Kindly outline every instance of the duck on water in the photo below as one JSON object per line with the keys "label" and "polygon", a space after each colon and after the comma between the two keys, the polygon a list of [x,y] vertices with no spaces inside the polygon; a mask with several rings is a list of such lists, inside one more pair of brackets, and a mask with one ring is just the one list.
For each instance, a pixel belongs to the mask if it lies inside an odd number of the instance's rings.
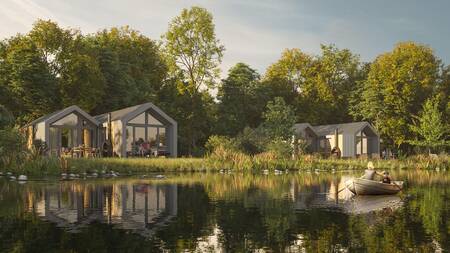
{"label": "duck on water", "polygon": [[[346,187],[353,193],[357,195],[386,195],[395,194],[402,190],[403,186],[403,181],[391,181],[390,177],[388,172],[379,173],[375,170],[372,162],[369,161],[367,170],[365,170],[365,173],[362,177],[353,179],[346,182]],[[376,181],[374,176],[380,176],[383,178],[382,181]]]}

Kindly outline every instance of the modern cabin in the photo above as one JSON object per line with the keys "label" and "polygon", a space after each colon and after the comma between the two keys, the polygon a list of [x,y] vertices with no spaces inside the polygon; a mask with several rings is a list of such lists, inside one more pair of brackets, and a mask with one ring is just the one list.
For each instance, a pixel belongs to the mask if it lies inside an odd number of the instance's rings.
{"label": "modern cabin", "polygon": [[111,138],[111,142],[113,147],[113,154],[123,157],[134,156],[141,152],[135,144],[140,142],[147,143],[150,154],[155,155],[161,154],[176,157],[177,151],[177,122],[152,103],[143,104],[129,107],[119,110],[95,116],[94,118],[100,122],[100,126],[101,132],[109,132],[111,136],[107,134],[102,134],[106,139]]}
{"label": "modern cabin", "polygon": [[380,139],[379,135],[373,126],[367,122],[351,122],[353,123],[348,123],[325,125],[312,126],[308,123],[301,123],[294,125],[295,137],[307,140],[310,145],[311,152],[331,153],[332,149],[337,147],[340,151],[341,157],[353,158],[360,157],[368,157],[372,158],[379,157],[380,151]]}
{"label": "modern cabin", "polygon": [[177,157],[177,122],[152,103],[146,103],[91,117],[87,112],[74,105],[61,110],[41,117],[33,121],[26,126],[29,145],[30,149],[36,139],[46,143],[48,155],[59,156],[69,153],[73,156],[95,156],[103,154],[107,148],[109,155],[120,157],[141,156],[164,156]]}

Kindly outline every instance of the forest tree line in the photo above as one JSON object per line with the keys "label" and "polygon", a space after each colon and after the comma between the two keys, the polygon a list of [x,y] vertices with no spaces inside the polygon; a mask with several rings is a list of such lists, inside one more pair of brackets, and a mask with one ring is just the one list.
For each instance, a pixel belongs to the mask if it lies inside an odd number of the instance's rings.
{"label": "forest tree line", "polygon": [[347,49],[340,49],[333,45],[321,45],[321,52],[316,55],[307,53],[298,48],[285,49],[278,60],[267,68],[266,73],[259,73],[246,63],[236,63],[221,81],[219,67],[226,48],[216,36],[212,15],[205,9],[197,7],[184,10],[169,23],[167,32],[159,39],[152,39],[127,26],[105,29],[92,34],[82,34],[79,30],[61,27],[51,20],[38,20],[29,32],[8,38],[0,42],[0,103],[15,116],[16,125],[21,126],[41,116],[74,104],[93,115],[151,101],[179,122],[179,151],[181,155],[202,155],[208,138],[213,135],[233,137],[247,133],[265,123],[277,128],[275,119],[284,119],[283,115],[279,116],[271,114],[270,108],[278,108],[278,112],[292,111],[293,122],[307,122],[313,125],[339,123],[364,120],[372,123],[380,133],[385,145],[411,153],[415,145],[425,142],[437,146],[448,145],[450,106],[449,96],[450,80],[450,66],[446,66],[434,53],[429,46],[413,42],[400,42],[390,51],[379,55],[371,62],[363,62],[358,55]]}

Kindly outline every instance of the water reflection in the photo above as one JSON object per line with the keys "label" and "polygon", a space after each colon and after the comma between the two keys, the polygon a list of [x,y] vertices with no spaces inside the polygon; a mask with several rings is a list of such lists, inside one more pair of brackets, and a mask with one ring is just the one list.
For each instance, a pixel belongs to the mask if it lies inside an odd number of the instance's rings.
{"label": "water reflection", "polygon": [[15,182],[0,181],[0,252],[20,251],[25,252],[47,251],[108,252],[201,251],[228,252],[266,251],[281,252],[402,252],[407,251],[420,252],[449,251],[449,220],[448,173],[398,171],[390,174],[407,182],[406,190],[402,194],[391,196],[354,196],[346,190],[340,191],[352,174],[303,173],[275,176],[240,174],[195,174],[169,175],[166,180],[146,180],[134,179],[56,182],[29,182],[21,186]]}
{"label": "water reflection", "polygon": [[44,186],[34,191],[26,191],[27,194],[25,206],[28,211],[35,213],[43,219],[51,222],[72,232],[78,232],[80,228],[94,222],[98,222],[112,224],[118,228],[135,231],[142,235],[150,236],[154,228],[165,224],[177,215],[177,185],[172,185],[126,184],[103,184],[99,185],[90,183],[65,182],[67,183]]}

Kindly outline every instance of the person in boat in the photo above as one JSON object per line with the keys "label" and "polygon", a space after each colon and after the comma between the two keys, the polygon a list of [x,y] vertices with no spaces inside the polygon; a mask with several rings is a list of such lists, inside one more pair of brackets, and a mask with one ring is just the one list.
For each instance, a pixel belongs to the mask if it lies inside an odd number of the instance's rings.
{"label": "person in boat", "polygon": [[385,171],[383,171],[383,176],[382,183],[390,184],[391,183],[391,179],[389,175],[389,172]]}
{"label": "person in boat", "polygon": [[363,176],[361,178],[370,180],[374,180],[376,175],[383,177],[385,176],[383,174],[376,171],[372,162],[369,162]]}

